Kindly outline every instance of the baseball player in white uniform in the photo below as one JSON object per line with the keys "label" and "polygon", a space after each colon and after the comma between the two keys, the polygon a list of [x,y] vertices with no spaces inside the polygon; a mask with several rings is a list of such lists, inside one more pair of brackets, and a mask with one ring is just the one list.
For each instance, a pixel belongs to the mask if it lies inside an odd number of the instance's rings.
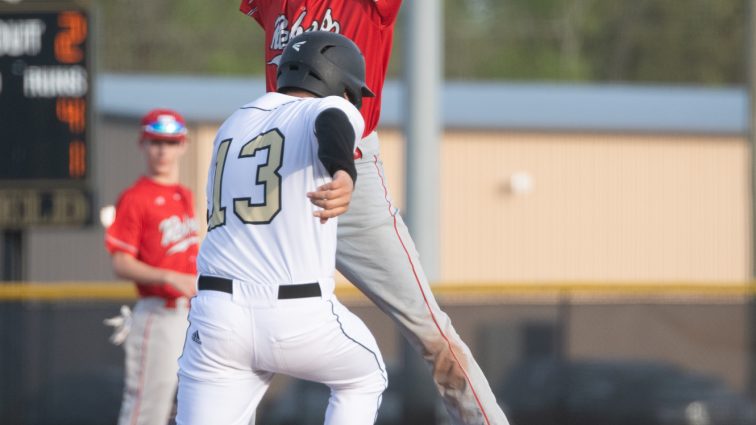
{"label": "baseball player in white uniform", "polygon": [[363,322],[341,305],[333,294],[334,282],[337,219],[323,219],[306,195],[330,181],[337,173],[347,173],[355,182],[354,147],[364,131],[364,123],[358,109],[363,97],[374,96],[365,84],[365,62],[355,43],[335,33],[312,32],[293,39],[283,54],[278,79],[278,92],[269,93],[236,111],[222,124],[216,137],[207,188],[208,208],[208,234],[202,244],[198,260],[198,295],[193,299],[184,351],[179,361],[178,424],[248,425],[275,372],[326,384],[332,389],[324,423],[336,425],[374,424],[382,393],[388,384],[385,367],[374,338]]}
{"label": "baseball player in white uniform", "polygon": [[402,0],[240,0],[240,10],[259,24],[265,32],[264,52],[267,89],[275,92],[280,56],[292,37],[307,31],[324,31],[340,33],[354,41],[366,58],[366,84],[376,93],[375,97],[365,99],[361,110],[366,126],[356,150],[356,165],[359,183],[352,192],[341,190],[341,180],[337,175],[327,188],[312,194],[313,202],[324,208],[323,214],[333,216],[344,213],[345,205],[349,205],[349,211],[339,217],[337,269],[391,319],[428,366],[452,423],[456,425],[505,425],[509,424],[487,380],[468,347],[457,333],[450,318],[439,306],[433,294],[411,236],[396,205],[391,198],[380,150],[379,136],[376,131],[381,111],[381,93],[390,60],[395,27]]}

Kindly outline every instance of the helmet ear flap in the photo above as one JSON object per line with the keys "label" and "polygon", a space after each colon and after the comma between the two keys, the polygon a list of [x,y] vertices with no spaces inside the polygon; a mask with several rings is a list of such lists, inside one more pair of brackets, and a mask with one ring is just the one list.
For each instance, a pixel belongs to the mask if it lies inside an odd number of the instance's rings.
{"label": "helmet ear flap", "polygon": [[346,91],[345,91],[347,98],[351,104],[352,103],[357,109],[360,109],[362,104],[362,95],[357,93],[356,93],[348,87],[346,87]]}

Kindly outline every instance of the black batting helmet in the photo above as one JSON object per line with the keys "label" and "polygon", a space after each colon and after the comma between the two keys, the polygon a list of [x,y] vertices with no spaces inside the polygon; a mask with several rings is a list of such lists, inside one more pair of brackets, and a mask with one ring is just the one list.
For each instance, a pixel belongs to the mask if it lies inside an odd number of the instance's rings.
{"label": "black batting helmet", "polygon": [[375,95],[365,84],[365,60],[356,44],[344,36],[332,32],[314,31],[304,33],[290,40],[283,52],[278,69],[277,86],[278,91],[297,88],[311,93],[319,97],[334,96],[342,96],[346,93],[348,98],[357,108],[361,107],[363,97],[374,97]]}

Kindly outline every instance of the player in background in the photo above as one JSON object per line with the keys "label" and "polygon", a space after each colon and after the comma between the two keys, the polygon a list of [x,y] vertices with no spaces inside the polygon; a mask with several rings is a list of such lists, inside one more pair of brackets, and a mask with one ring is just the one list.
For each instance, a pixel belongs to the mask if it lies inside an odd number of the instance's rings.
{"label": "player in background", "polygon": [[324,422],[330,425],[367,425],[375,422],[382,393],[388,384],[385,368],[375,340],[363,322],[338,302],[334,294],[337,218],[320,222],[318,209],[305,195],[337,176],[343,176],[352,187],[355,178],[354,147],[363,132],[364,122],[357,108],[365,97],[373,94],[364,84],[365,63],[356,45],[345,37],[330,32],[307,33],[293,40],[283,54],[277,92],[269,93],[237,110],[222,125],[216,135],[207,188],[208,210],[208,233],[202,244],[198,260],[198,295],[192,302],[187,336],[180,362],[177,425],[219,425],[248,424],[276,372],[325,384],[332,390]]}
{"label": "player in background", "polygon": [[174,405],[177,383],[178,360],[187,329],[188,299],[195,294],[196,259],[199,241],[193,207],[193,195],[189,189],[179,184],[179,160],[186,150],[186,126],[182,116],[173,110],[155,109],[143,116],[139,146],[145,155],[147,172],[121,194],[116,207],[115,221],[106,229],[105,244],[112,257],[112,265],[115,275],[135,282],[139,297],[132,314],[127,308],[122,308],[122,315],[105,322],[117,327],[111,341],[117,344],[125,342],[125,383],[119,425],[163,425],[168,423]]}
{"label": "player in background", "polygon": [[379,140],[375,129],[379,120],[382,89],[391,52],[395,22],[402,0],[241,0],[241,11],[255,20],[265,31],[265,53],[267,89],[273,92],[282,51],[292,38],[306,31],[322,31],[339,33],[353,40],[366,58],[366,84],[374,90],[376,96],[365,100],[361,110],[365,123],[363,138],[357,145],[356,164],[359,182],[351,193],[339,178],[311,194],[313,203],[324,208],[323,218],[343,214],[348,204],[350,210],[339,219],[338,233],[337,269],[363,292],[383,311],[393,319],[405,337],[430,366],[433,379],[454,424],[504,425],[508,423],[487,381],[468,348],[456,333],[449,318],[439,307],[431,291],[410,235],[398,211],[389,196],[379,150]]}

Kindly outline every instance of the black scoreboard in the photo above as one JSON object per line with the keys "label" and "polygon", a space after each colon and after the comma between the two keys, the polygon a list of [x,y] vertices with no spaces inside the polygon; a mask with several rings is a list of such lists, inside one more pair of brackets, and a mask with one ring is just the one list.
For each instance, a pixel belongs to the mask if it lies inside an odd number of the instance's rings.
{"label": "black scoreboard", "polygon": [[75,225],[91,222],[91,201],[88,188],[89,177],[91,96],[92,82],[90,70],[90,15],[86,3],[69,1],[46,3],[40,2],[0,3],[0,227],[15,228],[43,225]]}

